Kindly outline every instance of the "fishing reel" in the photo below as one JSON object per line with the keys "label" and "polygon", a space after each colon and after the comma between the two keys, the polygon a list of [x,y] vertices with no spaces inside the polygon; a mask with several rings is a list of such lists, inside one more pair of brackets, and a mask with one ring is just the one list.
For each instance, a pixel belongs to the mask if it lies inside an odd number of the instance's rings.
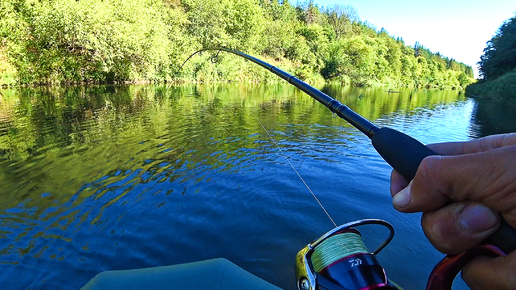
{"label": "fishing reel", "polygon": [[[394,235],[394,229],[388,222],[377,219],[366,219],[348,223],[331,230],[299,251],[296,258],[296,277],[298,290],[344,290],[387,289],[401,289],[388,279],[384,270],[375,257],[392,239]],[[380,225],[389,229],[389,235],[379,247],[373,252],[369,252],[363,242],[361,234],[354,228],[362,225]]]}

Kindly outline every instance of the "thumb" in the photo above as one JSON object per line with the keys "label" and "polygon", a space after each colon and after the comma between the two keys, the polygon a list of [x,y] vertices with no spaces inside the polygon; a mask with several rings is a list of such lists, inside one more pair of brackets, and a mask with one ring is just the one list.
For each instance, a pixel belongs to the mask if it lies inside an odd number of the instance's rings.
{"label": "thumb", "polygon": [[429,156],[422,161],[412,182],[407,187],[396,194],[393,198],[393,204],[396,209],[403,212],[424,212],[436,210],[452,201],[457,202],[472,201],[480,203],[502,214],[509,225],[516,228],[516,145],[491,150],[484,152],[454,156]]}
{"label": "thumb", "polygon": [[458,254],[478,244],[490,236],[500,225],[500,217],[498,213],[479,203],[469,202],[455,202],[447,205],[435,211],[424,213],[421,221],[424,232],[427,237],[436,249],[444,253],[451,254]]}

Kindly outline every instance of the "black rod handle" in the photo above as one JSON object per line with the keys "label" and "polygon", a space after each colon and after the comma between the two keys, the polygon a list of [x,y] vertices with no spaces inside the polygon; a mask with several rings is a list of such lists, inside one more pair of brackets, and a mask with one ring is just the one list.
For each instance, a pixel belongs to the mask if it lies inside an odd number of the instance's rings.
{"label": "black rod handle", "polygon": [[498,230],[491,235],[488,239],[486,239],[485,243],[490,244],[495,246],[501,250],[505,253],[508,254],[516,250],[516,229],[507,224],[506,220],[502,220],[502,223]]}
{"label": "black rod handle", "polygon": [[393,129],[384,127],[376,130],[371,138],[372,143],[377,152],[381,155],[383,159],[404,177],[408,180],[412,180],[414,177],[420,164],[425,157],[438,154],[436,153],[417,140],[403,133]]}
{"label": "black rod handle", "polygon": [[[414,177],[420,164],[425,157],[438,154],[436,153],[417,140],[405,134],[390,128],[383,127],[375,131],[371,139],[374,147],[384,160],[408,180],[412,180]],[[485,242],[495,246],[506,253],[510,253],[516,249],[516,230],[503,221],[499,229],[488,238]]]}

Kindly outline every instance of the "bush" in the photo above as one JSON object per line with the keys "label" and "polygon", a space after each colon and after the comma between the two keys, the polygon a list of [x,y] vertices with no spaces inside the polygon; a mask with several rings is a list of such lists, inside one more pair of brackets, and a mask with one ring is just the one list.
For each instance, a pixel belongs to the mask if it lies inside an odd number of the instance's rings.
{"label": "bush", "polygon": [[94,83],[137,81],[176,81],[269,80],[270,74],[260,68],[234,58],[226,58],[217,64],[205,63],[209,58],[196,58],[179,72],[179,66],[188,55],[200,48],[227,46],[281,64],[282,69],[293,71],[300,77],[309,80],[339,81],[363,86],[382,85],[411,87],[462,88],[472,80],[472,68],[435,54],[418,44],[413,48],[391,37],[383,30],[379,32],[367,23],[361,23],[352,7],[334,6],[322,11],[310,1],[293,7],[288,1],[234,0],[59,0],[46,1],[25,0],[0,1],[0,50],[0,77],[3,82],[16,82],[24,84],[53,83]]}
{"label": "bush", "polygon": [[499,102],[509,103],[516,106],[516,70],[513,71],[493,80],[487,81],[480,81],[477,83],[468,86],[466,90],[466,96],[471,97],[477,97],[481,98],[490,99]]}
{"label": "bush", "polygon": [[172,53],[172,45],[169,35],[170,28],[166,23],[168,16],[161,1],[145,0],[133,0],[129,1],[119,0],[58,0],[47,3],[31,5],[27,8],[31,13],[21,16],[29,29],[19,34],[11,40],[19,47],[19,51],[13,51],[11,55],[19,72],[22,83],[100,82],[105,82],[162,78],[170,73]]}
{"label": "bush", "polygon": [[8,61],[7,57],[4,52],[4,50],[0,45],[0,87],[5,86],[7,86],[15,84],[16,80],[16,71],[13,65]]}

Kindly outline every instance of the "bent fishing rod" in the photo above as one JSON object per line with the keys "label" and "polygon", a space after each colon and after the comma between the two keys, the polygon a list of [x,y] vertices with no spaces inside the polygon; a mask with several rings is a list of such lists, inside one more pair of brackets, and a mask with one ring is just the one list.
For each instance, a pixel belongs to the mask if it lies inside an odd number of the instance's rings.
{"label": "bent fishing rod", "polygon": [[[394,233],[391,225],[381,220],[363,220],[342,225],[328,232],[314,242],[309,244],[299,252],[296,258],[296,273],[298,290],[369,289],[373,286],[379,289],[400,289],[385,276],[385,272],[374,256],[389,243]],[[373,146],[384,160],[408,180],[413,179],[422,160],[430,155],[439,155],[417,140],[399,131],[385,127],[380,128],[338,101],[290,74],[261,60],[236,50],[223,47],[200,49],[188,57],[181,67],[193,56],[204,51],[219,51],[212,61],[216,59],[221,51],[229,52],[253,62],[272,72],[304,92],[328,108],[336,115],[342,118],[371,139]],[[502,224],[498,230],[482,243],[458,255],[447,255],[433,268],[427,283],[427,290],[435,290],[450,289],[456,276],[467,263],[479,255],[492,257],[503,256],[510,253],[516,249],[516,230],[502,220]],[[390,229],[390,235],[375,252],[369,253],[362,243],[360,234],[354,227],[365,224],[371,224],[382,225]]]}
{"label": "bent fishing rod", "polygon": [[[345,120],[354,127],[371,139],[373,146],[383,159],[397,171],[408,180],[412,180],[414,177],[420,164],[425,157],[438,154],[417,140],[399,131],[386,127],[380,128],[345,105],[296,77],[268,63],[239,51],[223,47],[207,48],[199,50],[192,54],[183,64],[196,54],[205,51],[223,51],[231,53],[244,58],[254,63],[259,65],[285,80],[310,96],[328,108],[335,114]],[[516,249],[516,230],[511,227],[504,221],[501,226],[486,242],[497,247],[506,253],[510,253]]]}

